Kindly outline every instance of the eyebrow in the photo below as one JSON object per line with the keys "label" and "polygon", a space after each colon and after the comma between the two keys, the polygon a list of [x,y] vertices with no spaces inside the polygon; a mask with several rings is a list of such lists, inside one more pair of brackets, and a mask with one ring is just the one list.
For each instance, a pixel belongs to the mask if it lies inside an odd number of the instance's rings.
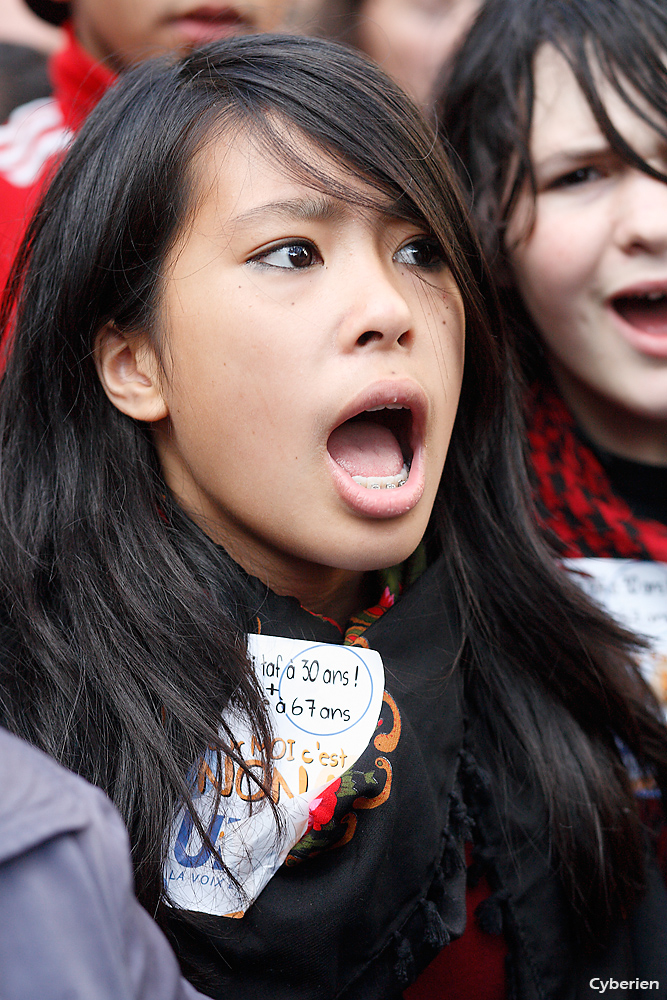
{"label": "eyebrow", "polygon": [[542,162],[546,162],[553,159],[578,159],[601,156],[610,151],[611,147],[609,141],[606,137],[600,137],[600,139],[586,140],[577,143],[576,141],[564,146],[549,153],[543,158]]}
{"label": "eyebrow", "polygon": [[535,169],[540,172],[558,172],[572,168],[585,163],[596,163],[606,160],[610,155],[616,155],[609,142],[605,140],[604,144],[573,147],[569,149],[561,150],[548,154],[542,158],[535,158]]}
{"label": "eyebrow", "polygon": [[252,221],[260,217],[274,217],[302,222],[323,222],[334,221],[345,215],[346,205],[338,200],[323,195],[318,197],[289,199],[280,201],[270,202],[252,208],[236,216],[232,221],[236,225]]}

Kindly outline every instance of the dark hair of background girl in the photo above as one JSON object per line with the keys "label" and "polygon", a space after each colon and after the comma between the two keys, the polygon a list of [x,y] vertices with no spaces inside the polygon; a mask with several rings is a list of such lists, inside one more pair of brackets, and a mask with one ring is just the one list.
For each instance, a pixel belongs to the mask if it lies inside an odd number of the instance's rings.
{"label": "dark hair of background girl", "polygon": [[585,96],[600,129],[619,158],[649,175],[667,182],[667,176],[645,161],[614,127],[598,94],[600,75],[640,117],[651,124],[667,144],[667,7],[662,0],[487,0],[463,45],[441,80],[437,115],[441,132],[470,197],[477,231],[492,267],[506,288],[502,304],[528,335],[521,346],[529,371],[542,364],[537,338],[516,294],[512,293],[505,238],[507,225],[521,193],[527,188],[535,197],[536,185],[529,152],[534,99],[534,59],[542,44],[550,43],[564,56]]}
{"label": "dark hair of background girl", "polygon": [[0,395],[0,585],[8,622],[0,672],[0,711],[3,722],[106,790],[119,807],[131,832],[140,898],[154,912],[162,898],[162,863],[175,808],[187,795],[187,775],[206,744],[220,745],[217,734],[222,711],[232,696],[245,708],[261,738],[267,730],[261,696],[244,653],[252,609],[241,570],[177,507],[164,486],[148,428],[117,412],[101,389],[91,354],[97,332],[111,320],[123,331],[149,330],[159,348],[161,275],[166,257],[192,211],[197,152],[222,134],[252,133],[268,152],[313,186],[351,200],[350,192],[314,170],[294,144],[305,137],[368,186],[368,201],[390,201],[394,213],[422,225],[440,240],[466,305],[468,346],[461,402],[430,532],[430,545],[448,556],[465,638],[460,655],[470,694],[498,742],[499,770],[520,753],[546,797],[567,890],[582,927],[601,932],[613,911],[628,910],[642,879],[642,843],[635,806],[613,739],[619,735],[667,786],[667,753],[663,731],[643,683],[629,663],[624,635],[557,574],[531,526],[517,419],[516,390],[487,273],[435,137],[403,94],[359,55],[314,39],[262,36],[237,39],[174,63],[144,64],[103,99],[69,152],[28,233],[17,263],[4,316],[14,317],[14,343]]}

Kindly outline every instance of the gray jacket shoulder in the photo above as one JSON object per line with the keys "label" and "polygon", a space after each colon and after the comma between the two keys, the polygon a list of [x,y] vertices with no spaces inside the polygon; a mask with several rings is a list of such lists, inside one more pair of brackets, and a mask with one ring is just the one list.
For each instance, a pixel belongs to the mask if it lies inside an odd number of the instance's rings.
{"label": "gray jacket shoulder", "polygon": [[173,1000],[193,1000],[199,995],[181,977],[175,958],[163,934],[135,898],[127,834],[118,813],[103,793],[64,769],[42,753],[0,730],[0,995],[3,1000]]}

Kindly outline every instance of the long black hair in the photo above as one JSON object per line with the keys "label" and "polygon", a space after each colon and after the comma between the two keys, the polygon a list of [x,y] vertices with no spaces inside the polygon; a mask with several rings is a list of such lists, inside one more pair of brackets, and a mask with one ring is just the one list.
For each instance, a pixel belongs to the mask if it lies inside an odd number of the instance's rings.
{"label": "long black hair", "polygon": [[[602,928],[615,911],[629,908],[643,877],[640,825],[613,739],[618,735],[663,782],[667,777],[667,747],[657,711],[627,652],[627,637],[558,575],[531,524],[520,440],[516,381],[489,275],[447,162],[430,128],[403,94],[359,55],[319,40],[263,36],[235,39],[179,60],[147,64],[131,72],[104,98],[71,148],[33,221],[15,266],[3,312],[12,343],[0,398],[0,592],[7,621],[0,671],[0,709],[4,723],[104,788],[120,808],[131,832],[140,898],[153,910],[160,901],[167,836],[177,804],[188,799],[188,771],[208,744],[233,754],[232,732],[218,738],[221,712],[233,697],[264,743],[266,714],[244,648],[252,607],[243,572],[180,509],[165,486],[148,429],[117,412],[102,390],[92,358],[94,339],[104,325],[152,331],[158,349],[160,297],[165,260],[192,209],[197,184],[192,161],[206,143],[237,130],[252,132],[286,167],[316,187],[332,190],[332,178],[317,173],[289,141],[304,137],[365,184],[368,200],[390,198],[395,212],[424,226],[440,241],[464,301],[467,320],[467,354],[460,405],[429,533],[430,546],[448,557],[464,636],[461,657],[472,702],[496,732],[503,762],[520,752],[549,803],[554,844],[574,911],[586,926]],[[353,198],[339,182],[333,194]]]}

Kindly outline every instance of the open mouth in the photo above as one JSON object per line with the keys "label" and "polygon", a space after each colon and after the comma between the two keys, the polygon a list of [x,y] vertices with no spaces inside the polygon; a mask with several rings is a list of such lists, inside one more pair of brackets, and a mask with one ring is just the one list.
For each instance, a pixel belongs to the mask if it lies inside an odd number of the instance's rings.
{"label": "open mouth", "polygon": [[327,448],[333,460],[358,484],[366,489],[389,490],[401,488],[407,483],[412,459],[412,413],[410,408],[398,403],[390,403],[369,408],[357,414],[334,429],[329,437]]}
{"label": "open mouth", "polygon": [[338,424],[330,431],[326,446],[334,484],[345,504],[359,515],[375,518],[392,518],[406,514],[418,504],[424,492],[426,480],[426,434],[428,401],[420,387],[412,381],[389,380],[367,387],[340,416]]}
{"label": "open mouth", "polygon": [[667,290],[653,289],[648,291],[619,295],[611,300],[611,306],[626,323],[641,333],[657,336],[667,336]]}

